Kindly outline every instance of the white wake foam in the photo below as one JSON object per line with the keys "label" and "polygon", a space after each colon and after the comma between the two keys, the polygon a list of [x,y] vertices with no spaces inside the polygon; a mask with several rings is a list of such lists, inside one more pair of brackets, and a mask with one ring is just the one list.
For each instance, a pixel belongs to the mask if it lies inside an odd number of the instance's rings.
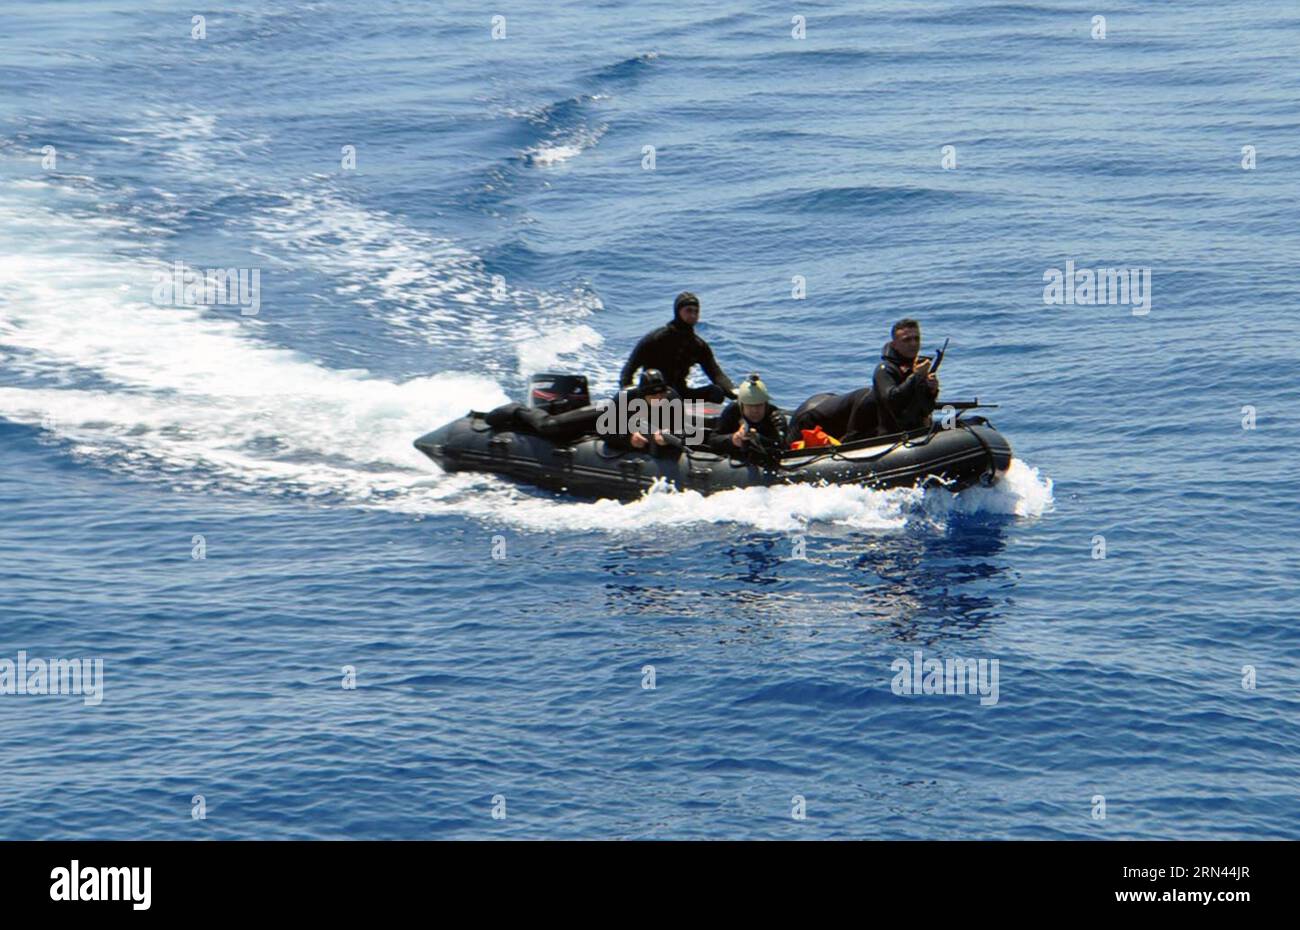
{"label": "white wake foam", "polygon": [[[42,425],[80,454],[125,469],[156,469],[171,475],[193,472],[194,482],[243,488],[275,481],[298,492],[368,500],[374,490],[395,491],[429,472],[427,460],[410,445],[414,437],[475,407],[485,410],[508,399],[495,381],[479,374],[445,373],[397,384],[357,371],[330,370],[297,353],[260,344],[249,325],[203,309],[157,306],[139,297],[165,263],[106,252],[122,225],[116,220],[47,209],[0,195],[0,227],[15,232],[9,254],[0,259],[0,338],[9,371],[24,373],[31,384],[0,388],[0,415],[14,421]],[[109,384],[98,389],[56,386],[74,380],[69,373]]]}
{"label": "white wake foam", "polygon": [[480,356],[483,371],[498,377],[523,378],[534,371],[556,366],[587,372],[596,384],[616,380],[611,364],[598,351],[604,338],[586,321],[603,307],[595,294],[582,291],[559,295],[522,287],[498,274],[491,273],[479,257],[455,243],[411,226],[397,216],[348,202],[317,179],[308,178],[302,190],[283,194],[282,202],[252,217],[253,232],[282,259],[312,267],[334,279],[336,295],[388,328],[399,339]]}
{"label": "white wake foam", "polygon": [[605,126],[582,127],[557,134],[525,150],[522,155],[528,164],[544,168],[562,164],[572,159],[598,144],[605,131]]}
{"label": "white wake foam", "polygon": [[952,514],[999,514],[1023,517],[1038,517],[1049,511],[1054,504],[1052,479],[1040,477],[1038,468],[1030,466],[1018,458],[1013,458],[1007,472],[991,487],[973,486],[955,495],[942,491],[930,491],[925,498],[926,511],[934,518],[943,519]]}

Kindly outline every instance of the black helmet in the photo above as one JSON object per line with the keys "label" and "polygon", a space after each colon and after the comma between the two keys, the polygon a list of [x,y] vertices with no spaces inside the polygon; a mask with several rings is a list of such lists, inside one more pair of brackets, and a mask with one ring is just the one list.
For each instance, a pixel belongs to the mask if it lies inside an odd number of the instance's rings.
{"label": "black helmet", "polygon": [[668,384],[662,372],[658,369],[647,368],[642,371],[638,384],[638,391],[642,393],[657,393],[668,390]]}

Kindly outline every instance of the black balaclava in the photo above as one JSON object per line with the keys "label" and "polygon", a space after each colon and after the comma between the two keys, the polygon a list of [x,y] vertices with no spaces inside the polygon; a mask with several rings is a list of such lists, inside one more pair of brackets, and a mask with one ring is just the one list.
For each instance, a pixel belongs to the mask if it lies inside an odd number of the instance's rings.
{"label": "black balaclava", "polygon": [[699,308],[699,300],[693,293],[684,291],[677,296],[674,302],[674,322],[681,326],[690,327],[694,324],[687,324],[681,318],[680,313],[680,309],[684,306],[692,304]]}

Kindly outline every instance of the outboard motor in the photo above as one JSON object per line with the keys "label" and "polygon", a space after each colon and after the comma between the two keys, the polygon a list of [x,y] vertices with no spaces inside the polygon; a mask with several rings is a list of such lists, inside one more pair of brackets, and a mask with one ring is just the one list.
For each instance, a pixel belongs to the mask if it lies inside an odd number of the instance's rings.
{"label": "outboard motor", "polygon": [[591,402],[587,378],[582,375],[555,373],[537,373],[532,376],[530,380],[527,402],[528,407],[541,409],[552,415],[589,406]]}

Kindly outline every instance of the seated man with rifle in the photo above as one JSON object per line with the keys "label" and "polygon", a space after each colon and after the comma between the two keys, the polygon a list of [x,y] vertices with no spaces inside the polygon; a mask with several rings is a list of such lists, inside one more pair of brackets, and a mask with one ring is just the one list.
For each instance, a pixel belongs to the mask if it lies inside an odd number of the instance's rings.
{"label": "seated man with rifle", "polygon": [[787,421],[784,413],[772,403],[765,385],[756,373],[750,375],[737,390],[737,399],[726,406],[721,413],[707,446],[710,451],[722,456],[742,458],[755,464],[772,465],[779,461],[787,430]]}

